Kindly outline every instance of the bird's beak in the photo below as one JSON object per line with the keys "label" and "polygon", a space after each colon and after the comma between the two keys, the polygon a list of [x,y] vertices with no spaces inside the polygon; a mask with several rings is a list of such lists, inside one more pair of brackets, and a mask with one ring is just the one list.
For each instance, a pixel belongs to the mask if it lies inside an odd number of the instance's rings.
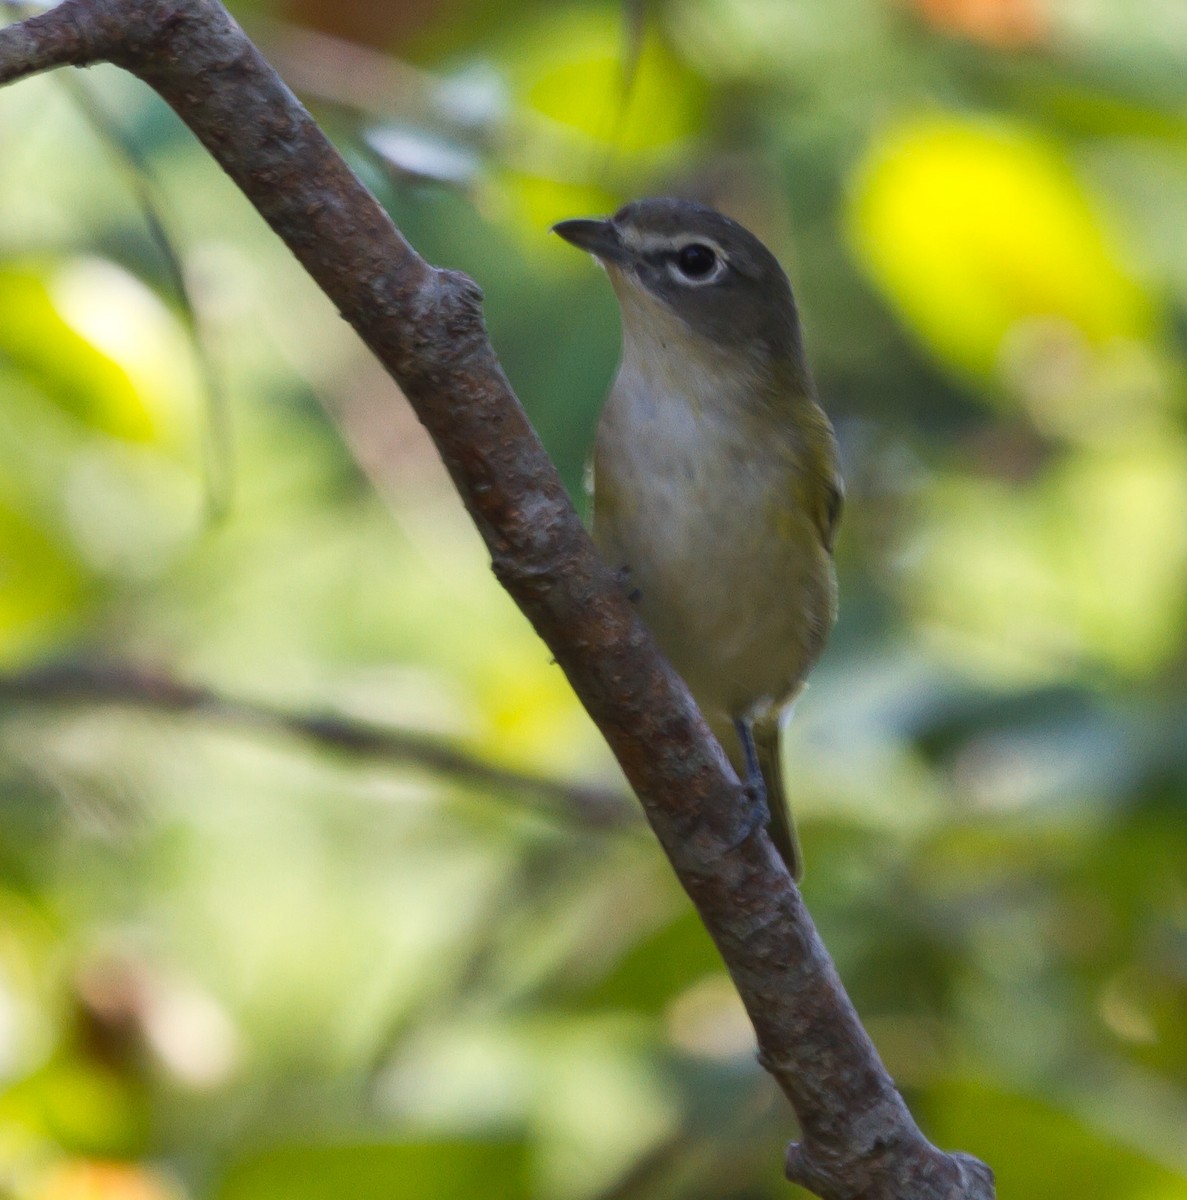
{"label": "bird's beak", "polygon": [[581,249],[585,250],[604,263],[624,263],[628,256],[618,230],[611,220],[578,218],[562,221],[552,226],[552,232]]}

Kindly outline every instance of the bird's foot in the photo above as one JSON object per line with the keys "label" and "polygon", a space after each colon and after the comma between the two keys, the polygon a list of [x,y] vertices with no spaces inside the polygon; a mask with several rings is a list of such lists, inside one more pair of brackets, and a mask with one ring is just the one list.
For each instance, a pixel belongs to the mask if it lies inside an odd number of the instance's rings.
{"label": "bird's foot", "polygon": [[752,729],[748,721],[739,718],[734,724],[743,749],[746,768],[746,777],[742,789],[749,811],[746,818],[746,831],[740,841],[744,840],[759,828],[769,828],[771,820],[767,788],[760,766]]}
{"label": "bird's foot", "polygon": [[740,794],[743,802],[733,814],[733,827],[726,838],[724,848],[726,852],[732,851],[748,841],[761,831],[767,828],[770,820],[764,790],[760,783],[758,790],[748,783],[743,785]]}
{"label": "bird's foot", "polygon": [[630,603],[637,605],[642,597],[642,591],[636,586],[632,586],[633,571],[629,564],[622,564],[615,572],[616,579],[619,585],[625,592]]}

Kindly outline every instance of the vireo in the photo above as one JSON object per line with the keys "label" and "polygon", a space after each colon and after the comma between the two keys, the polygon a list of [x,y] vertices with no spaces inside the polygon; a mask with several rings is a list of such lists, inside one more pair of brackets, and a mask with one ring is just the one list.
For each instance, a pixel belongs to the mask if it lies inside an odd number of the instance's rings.
{"label": "vireo", "polygon": [[610,218],[563,220],[553,230],[604,265],[621,306],[623,333],[622,362],[600,418],[593,457],[593,536],[608,564],[621,571],[644,619],[756,794],[766,796],[771,837],[795,879],[802,874],[802,860],[784,788],[779,750],[781,728],[824,646],[836,614],[836,585],[832,554],[843,499],[834,433],[816,398],[790,282],[773,254],[745,228],[710,208],[682,199],[656,198],[631,202]]}

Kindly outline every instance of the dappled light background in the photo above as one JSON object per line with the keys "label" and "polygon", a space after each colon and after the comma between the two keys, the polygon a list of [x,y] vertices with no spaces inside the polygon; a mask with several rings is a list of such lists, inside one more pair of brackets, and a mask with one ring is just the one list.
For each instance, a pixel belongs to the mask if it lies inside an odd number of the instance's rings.
{"label": "dappled light background", "polygon": [[[170,715],[82,700],[34,702],[21,679],[45,663],[122,662],[250,703],[441,735],[496,766],[614,789],[622,779],[547,653],[503,594],[420,426],[348,329],[174,117],[143,87],[111,68],[35,79],[0,94],[0,1194],[19,1200],[249,1200],[777,1197],[790,1115],[754,1059],[751,1034],[717,958],[646,831],[358,754],[328,752],[232,712]],[[1004,1200],[1187,1199],[1187,106],[1187,8],[1163,0],[693,0],[567,4],[478,0],[256,0],[231,6],[423,254],[479,280],[495,347],[578,503],[595,417],[618,355],[617,311],[605,278],[546,227],[645,194],[681,191],[729,210],[776,248],[794,281],[823,400],[838,427],[850,493],[839,546],[842,618],[795,721],[786,756],[807,857],[806,896],[865,1021],[931,1138],[989,1160]]]}

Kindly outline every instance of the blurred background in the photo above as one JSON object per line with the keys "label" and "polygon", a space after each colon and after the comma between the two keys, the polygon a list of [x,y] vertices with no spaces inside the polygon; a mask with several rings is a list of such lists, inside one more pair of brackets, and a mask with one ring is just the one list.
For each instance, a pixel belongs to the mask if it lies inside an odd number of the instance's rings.
{"label": "blurred background", "polygon": [[[755,1198],[789,1195],[779,1169],[791,1115],[754,1060],[751,1034],[712,949],[646,831],[608,805],[623,782],[548,654],[502,592],[420,426],[357,340],[171,113],[134,79],[98,69],[25,81],[0,93],[0,1197],[24,1200],[442,1198]],[[617,309],[603,275],[546,232],[550,222],[658,192],[696,193],[746,222],[778,251],[795,283],[822,397],[838,428],[850,491],[839,546],[842,616],[786,748],[808,865],[804,892],[865,1021],[930,1137],[990,1161],[1006,1200],[1179,1200],[1187,1196],[1187,131],[1187,5],[1168,0],[673,0],[614,4],[446,0],[258,0],[231,6],[425,256],[476,276],[504,366],[580,505],[583,463],[618,350]],[[499,769],[584,787],[544,791],[514,776],[441,771],[374,729],[414,732],[431,759],[447,747]]]}

